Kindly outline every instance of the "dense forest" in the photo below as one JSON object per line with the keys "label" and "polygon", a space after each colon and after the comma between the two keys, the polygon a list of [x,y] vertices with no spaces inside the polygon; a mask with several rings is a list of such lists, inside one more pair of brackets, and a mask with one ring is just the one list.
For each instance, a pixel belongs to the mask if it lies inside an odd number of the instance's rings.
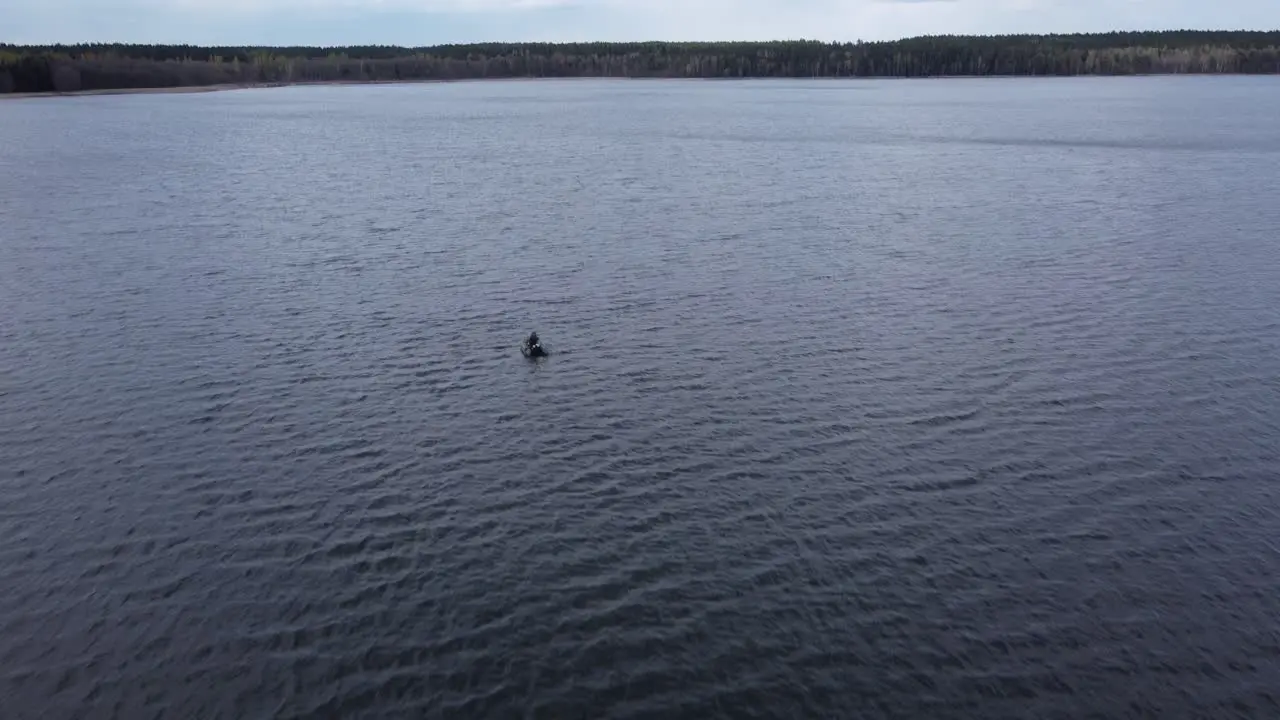
{"label": "dense forest", "polygon": [[662,77],[673,78],[1014,76],[1203,73],[1280,73],[1280,32],[1212,31],[1149,32],[1030,36],[925,36],[889,42],[827,43],[812,41],[681,43],[497,43],[409,48],[385,46],[345,47],[199,47],[180,45],[87,44],[47,46],[0,45],[0,93],[38,92],[300,82],[434,80],[529,77]]}

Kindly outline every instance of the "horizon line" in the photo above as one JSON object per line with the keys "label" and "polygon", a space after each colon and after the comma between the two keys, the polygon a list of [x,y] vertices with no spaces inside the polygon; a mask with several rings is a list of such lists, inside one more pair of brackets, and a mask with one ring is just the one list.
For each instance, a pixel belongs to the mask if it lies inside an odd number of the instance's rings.
{"label": "horizon line", "polygon": [[1211,29],[1184,27],[1178,28],[1076,32],[957,33],[928,33],[883,40],[822,40],[801,37],[791,38],[720,40],[678,39],[618,40],[605,39],[544,41],[538,40],[495,40],[439,43],[416,45],[370,43],[328,44],[300,44],[296,43],[274,44],[204,44],[185,42],[144,42],[89,40],[36,43],[20,43],[0,41],[0,48],[45,48],[91,46],[175,47],[206,48],[308,48],[325,49],[360,48],[419,49],[492,45],[533,45],[556,46],[602,44],[625,45],[674,44],[707,45],[801,43],[824,45],[892,44],[924,39],[986,39],[1057,38],[1190,33],[1217,34],[1280,34],[1280,27],[1267,29]]}

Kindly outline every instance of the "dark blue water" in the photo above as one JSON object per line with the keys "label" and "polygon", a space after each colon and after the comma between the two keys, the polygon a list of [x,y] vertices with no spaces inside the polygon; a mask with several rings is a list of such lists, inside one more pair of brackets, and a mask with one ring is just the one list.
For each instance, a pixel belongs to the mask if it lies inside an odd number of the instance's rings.
{"label": "dark blue water", "polygon": [[[5,719],[50,718],[1272,718],[1280,716],[1280,201],[1280,87],[1275,79],[1226,77],[967,81],[521,82],[264,90],[0,102],[0,699]],[[517,345],[534,328],[555,354],[531,364]]]}

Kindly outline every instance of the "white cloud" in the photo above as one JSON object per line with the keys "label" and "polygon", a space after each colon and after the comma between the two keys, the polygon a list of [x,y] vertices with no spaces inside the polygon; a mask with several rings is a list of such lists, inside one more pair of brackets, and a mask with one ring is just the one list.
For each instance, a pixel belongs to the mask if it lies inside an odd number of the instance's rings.
{"label": "white cloud", "polygon": [[[528,11],[577,5],[576,0],[55,0],[58,4],[83,9],[118,10],[122,9],[145,8],[166,12],[194,11],[268,14],[289,11],[342,9],[375,13],[391,11],[439,14],[494,13]],[[15,0],[20,3],[26,0]]]}

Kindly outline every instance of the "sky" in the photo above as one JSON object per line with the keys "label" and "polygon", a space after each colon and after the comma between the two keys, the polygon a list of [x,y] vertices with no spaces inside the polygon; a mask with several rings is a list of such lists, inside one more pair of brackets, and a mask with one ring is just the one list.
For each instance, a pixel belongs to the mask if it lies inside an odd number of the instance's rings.
{"label": "sky", "polygon": [[1099,32],[1113,30],[1210,29],[1280,29],[1280,0],[0,0],[0,42],[27,44],[93,42],[183,43],[201,45],[420,45],[498,41],[572,41],[813,39],[827,41],[885,40],[924,34]]}

